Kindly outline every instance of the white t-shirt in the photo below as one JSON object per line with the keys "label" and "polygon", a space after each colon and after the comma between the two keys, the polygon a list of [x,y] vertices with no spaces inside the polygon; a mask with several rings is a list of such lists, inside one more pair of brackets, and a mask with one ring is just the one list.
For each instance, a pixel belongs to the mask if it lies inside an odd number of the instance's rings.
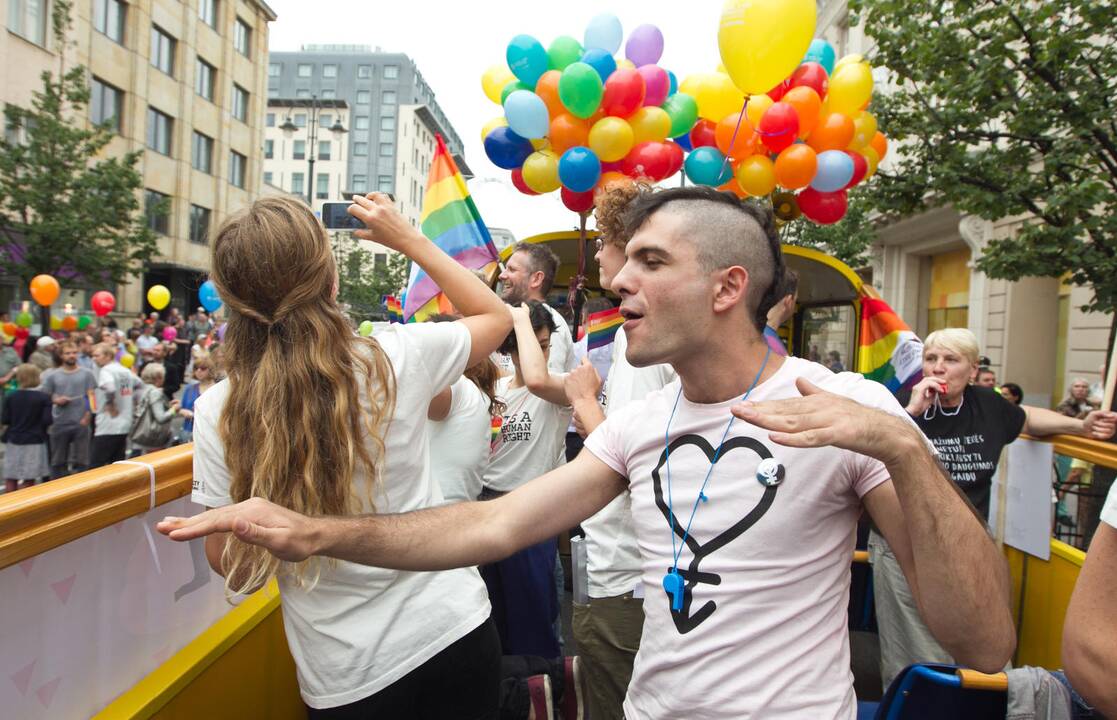
{"label": "white t-shirt", "polygon": [[135,340],[137,348],[141,351],[149,350],[159,343],[159,339],[152,335],[141,335]]}
{"label": "white t-shirt", "polygon": [[[697,503],[697,496],[737,398],[714,404],[695,404],[681,396],[671,427],[671,487],[663,464],[665,431],[681,385],[677,382],[609,416],[585,442],[588,450],[630,481],[634,525],[643,561],[645,624],[624,709],[629,720],[675,717],[851,720],[856,716],[846,618],[854,535],[863,495],[889,478],[882,462],[837,448],[799,449],[775,445],[763,429],[735,419],[705,493],[709,501]],[[824,388],[907,419],[907,415],[884,386],[852,373],[834,374],[821,365],[787,357],[776,373],[752,392],[753,401],[798,397],[794,379],[803,375]],[[679,557],[679,572],[690,582],[699,571],[699,582],[687,588],[683,611],[673,614],[661,581],[672,564],[673,552],[696,504],[689,538]],[[760,457],[774,457],[786,470],[782,483],[768,488],[756,479]],[[668,521],[669,496],[676,520],[675,536]]]}
{"label": "white t-shirt", "polygon": [[431,475],[440,486],[445,502],[456,502],[476,500],[480,494],[482,486],[482,474],[487,463],[490,447],[491,421],[488,397],[468,378],[462,377],[451,386],[452,400],[448,416],[442,421],[428,421],[430,441]]}
{"label": "white t-shirt", "polygon": [[[97,377],[98,384],[95,394],[97,407],[95,429],[95,436],[128,434],[132,430],[135,391],[141,384],[139,379],[117,362],[113,361],[102,367]],[[111,401],[117,413],[114,418],[107,410]]]}
{"label": "white t-shirt", "polygon": [[[593,516],[582,523],[587,551],[587,584],[590,597],[599,598],[613,597],[633,591],[641,579],[641,559],[632,522],[630,492],[626,490]],[[604,389],[606,417],[614,414],[631,403],[639,401],[677,379],[677,374],[669,364],[660,364],[639,368],[632,366],[625,357],[627,339],[621,327],[614,337],[612,362]]]}
{"label": "white t-shirt", "polygon": [[551,335],[548,366],[552,374],[561,374],[570,372],[575,366],[573,350],[573,339],[567,322],[557,310],[544,302],[543,305],[551,315],[557,328]]}
{"label": "white t-shirt", "polygon": [[1117,484],[1111,487],[1101,513],[1101,520],[1117,530]]}
{"label": "white t-shirt", "polygon": [[572,413],[572,408],[556,405],[533,394],[526,387],[510,388],[513,377],[506,376],[498,379],[497,394],[505,404],[499,437],[495,444],[484,472],[483,481],[486,488],[501,492],[508,492],[531,480],[552,470],[559,465],[558,458],[565,446],[565,435]]}
{"label": "white t-shirt", "polygon": [[[440,572],[410,572],[382,569],[339,561],[332,566],[323,561],[319,580],[312,589],[297,586],[289,576],[279,576],[286,635],[295,661],[302,699],[313,708],[330,708],[354,702],[386,688],[480,625],[491,614],[486,589],[474,567]],[[464,369],[470,347],[469,331],[459,323],[396,324],[376,335],[394,370],[397,388],[395,409],[385,436],[385,453],[379,485],[374,491],[375,511],[382,513],[402,513],[438,504],[442,495],[429,470],[426,411],[435,392],[453,383]],[[211,507],[230,505],[229,478],[217,424],[230,387],[225,379],[201,396],[195,407],[193,501]],[[363,474],[357,469],[353,483],[362,488]]]}

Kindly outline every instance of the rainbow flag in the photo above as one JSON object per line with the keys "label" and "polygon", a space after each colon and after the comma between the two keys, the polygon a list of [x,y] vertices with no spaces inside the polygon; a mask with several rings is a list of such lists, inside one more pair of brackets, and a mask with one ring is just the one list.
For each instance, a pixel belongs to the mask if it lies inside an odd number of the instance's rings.
{"label": "rainbow flag", "polygon": [[922,359],[923,343],[903,320],[882,299],[861,297],[861,327],[859,347],[859,368],[865,377],[883,384],[894,393],[904,387],[910,387],[922,379]]}
{"label": "rainbow flag", "polygon": [[590,314],[587,319],[588,333],[587,349],[591,350],[599,348],[612,343],[618,328],[622,325],[624,321],[619,312],[619,307]]}
{"label": "rainbow flag", "polygon": [[403,313],[401,304],[398,298],[391,296],[387,296],[385,303],[390,323],[403,323]]}
{"label": "rainbow flag", "polygon": [[[444,251],[467,268],[491,271],[498,262],[499,256],[488,230],[482,221],[465,183],[441,136],[436,134],[437,148],[432,162],[420,220],[422,232]],[[413,263],[403,308],[404,319],[408,322],[421,321],[438,312],[446,312],[452,309],[435,283],[417,264]]]}

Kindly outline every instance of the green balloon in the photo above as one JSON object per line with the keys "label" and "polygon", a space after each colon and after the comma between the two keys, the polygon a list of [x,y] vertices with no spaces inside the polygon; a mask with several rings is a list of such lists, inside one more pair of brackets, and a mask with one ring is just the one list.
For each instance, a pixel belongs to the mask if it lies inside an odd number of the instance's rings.
{"label": "green balloon", "polygon": [[510,94],[518,90],[526,90],[530,92],[534,92],[534,88],[520,81],[511,81],[504,86],[501,95],[501,105],[505,102]]}
{"label": "green balloon", "polygon": [[673,138],[689,132],[695,124],[698,118],[698,108],[695,99],[689,95],[682,93],[674,93],[660,106],[668,115],[671,123],[669,136]]}
{"label": "green balloon", "polygon": [[87,327],[92,323],[92,318],[87,315],[83,315],[78,318],[78,322],[77,326],[79,330],[83,330]]}
{"label": "green balloon", "polygon": [[29,312],[23,311],[17,314],[16,323],[19,327],[28,328],[33,324],[33,317]]}
{"label": "green balloon", "polygon": [[550,69],[561,71],[571,64],[579,61],[583,53],[583,48],[577,40],[569,36],[560,36],[553,41],[547,51]]}
{"label": "green balloon", "polygon": [[363,337],[367,337],[371,335],[373,331],[374,327],[372,322],[368,320],[360,322],[358,329],[358,333]]}
{"label": "green balloon", "polygon": [[563,70],[559,80],[559,97],[561,102],[572,115],[583,119],[591,117],[597,110],[603,95],[603,87],[601,79],[596,70],[588,64],[581,62],[573,62]]}

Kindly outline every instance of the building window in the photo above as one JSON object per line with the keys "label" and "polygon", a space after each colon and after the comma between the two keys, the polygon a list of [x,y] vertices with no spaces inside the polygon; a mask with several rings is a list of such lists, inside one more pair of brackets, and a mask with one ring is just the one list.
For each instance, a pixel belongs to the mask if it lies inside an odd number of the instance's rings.
{"label": "building window", "polygon": [[200,96],[212,102],[214,98],[214,92],[216,72],[216,68],[199,57],[196,61],[195,91]]}
{"label": "building window", "polygon": [[[94,0],[93,23],[96,30],[119,44],[124,44],[124,31],[126,11],[126,4],[120,0]],[[24,0],[24,2],[14,2],[15,6],[31,3],[33,0]],[[35,5],[46,6],[44,2],[34,2]]]}
{"label": "building window", "polygon": [[324,64],[322,77],[326,79],[336,79],[338,74],[338,66],[335,64]]}
{"label": "building window", "polygon": [[316,185],[316,191],[315,195],[317,199],[328,199],[329,195],[329,174],[317,174]]}
{"label": "building window", "polygon": [[144,208],[148,227],[155,232],[162,235],[169,235],[170,200],[169,196],[153,190],[145,189],[144,198]]}
{"label": "building window", "polygon": [[356,99],[356,103],[362,105],[368,105],[371,101],[371,92],[366,90],[362,90],[357,92]]}
{"label": "building window", "polygon": [[244,189],[245,185],[247,158],[243,155],[234,151],[230,151],[229,162],[229,182],[236,187]]}
{"label": "building window", "polygon": [[380,129],[390,131],[395,130],[396,126],[396,118],[393,116],[384,116],[380,118]]}
{"label": "building window", "polygon": [[267,92],[267,98],[279,98],[279,88],[270,87]]}
{"label": "building window", "polygon": [[393,188],[393,184],[392,177],[388,175],[378,175],[378,185],[377,190],[380,192],[392,192]]}
{"label": "building window", "polygon": [[311,94],[309,89],[296,89],[296,99],[306,99],[310,98]]}
{"label": "building window", "polygon": [[173,77],[176,40],[157,26],[152,25],[150,61],[153,66]]}
{"label": "building window", "polygon": [[397,102],[397,93],[393,90],[388,91],[382,91],[382,105],[395,105]]}
{"label": "building window", "polygon": [[280,77],[282,73],[282,65],[279,63],[270,63],[269,65],[268,76],[274,78]]}
{"label": "building window", "polygon": [[216,30],[217,28],[217,0],[199,0],[198,15],[207,25]]}
{"label": "building window", "polygon": [[291,193],[302,195],[305,192],[304,187],[304,176],[302,172],[292,173],[291,180]]}
{"label": "building window", "polygon": [[365,130],[369,129],[370,125],[369,116],[355,116],[354,121],[354,129],[359,130]]}
{"label": "building window", "polygon": [[367,156],[369,152],[368,142],[354,142],[353,145],[353,156]]}
{"label": "building window", "polygon": [[8,7],[8,29],[26,39],[40,46],[45,46],[48,9],[48,4],[42,0],[9,0]]}
{"label": "building window", "polygon": [[266,113],[266,127],[275,127],[276,123],[276,113]]}
{"label": "building window", "polygon": [[90,107],[91,111],[91,119],[94,124],[100,124],[108,121],[111,128],[118,132],[122,129],[121,120],[123,104],[123,91],[108,84],[94,76],[92,79]]}
{"label": "building window", "polygon": [[367,175],[353,175],[351,185],[351,189],[356,193],[367,193]]}
{"label": "building window", "polygon": [[297,77],[302,78],[308,78],[312,77],[313,71],[313,64],[299,64],[297,67]]}
{"label": "building window", "polygon": [[387,265],[387,253],[375,253],[374,256],[374,267],[381,270],[385,269]]}
{"label": "building window", "polygon": [[263,174],[263,182],[270,185],[273,184],[273,173],[266,170]]}
{"label": "building window", "polygon": [[190,214],[189,219],[190,223],[189,234],[189,241],[200,244],[206,244],[210,225],[211,210],[197,205],[192,204],[190,208]]}
{"label": "building window", "polygon": [[336,99],[336,91],[333,89],[323,89],[321,95],[323,99]]}
{"label": "building window", "polygon": [[212,174],[212,160],[214,143],[213,139],[201,133],[194,131],[192,137],[191,163],[193,168],[197,170],[208,174]]}
{"label": "building window", "polygon": [[357,77],[360,79],[367,79],[372,77],[372,65],[358,65],[357,70]]}
{"label": "building window", "polygon": [[319,141],[318,160],[331,160],[331,141]]}
{"label": "building window", "polygon": [[398,79],[399,75],[399,65],[385,65],[383,68],[383,79],[390,80]]}
{"label": "building window", "polygon": [[390,143],[380,143],[379,154],[382,157],[389,157],[393,156],[394,152],[394,146]]}
{"label": "building window", "polygon": [[320,114],[319,119],[319,127],[328,129],[332,124],[332,114]]}
{"label": "building window", "polygon": [[298,113],[294,115],[294,125],[299,128],[306,128],[306,123],[307,117],[305,113]]}
{"label": "building window", "polygon": [[269,139],[265,140],[264,147],[264,159],[273,159],[274,155],[274,140]]}
{"label": "building window", "polygon": [[166,114],[150,106],[147,112],[147,122],[146,143],[148,147],[164,155],[172,156],[173,118]]}
{"label": "building window", "polygon": [[232,115],[237,119],[243,122],[247,122],[247,118],[249,99],[249,95],[248,91],[238,85],[234,84],[233,89]]}
{"label": "building window", "polygon": [[234,46],[235,50],[247,58],[250,53],[250,39],[251,31],[248,25],[240,19],[236,18],[234,30]]}
{"label": "building window", "polygon": [[293,140],[293,160],[302,160],[306,159],[306,140]]}

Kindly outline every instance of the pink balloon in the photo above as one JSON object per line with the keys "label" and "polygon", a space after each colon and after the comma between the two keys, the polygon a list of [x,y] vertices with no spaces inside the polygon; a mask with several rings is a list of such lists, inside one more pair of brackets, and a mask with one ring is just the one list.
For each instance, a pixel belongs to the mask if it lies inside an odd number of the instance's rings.
{"label": "pink balloon", "polygon": [[666,71],[656,65],[643,65],[636,70],[644,78],[646,90],[644,101],[644,106],[659,106],[667,99],[670,88],[670,80]]}
{"label": "pink balloon", "polygon": [[164,340],[169,342],[174,341],[177,337],[177,332],[175,328],[171,326],[168,326],[163,329],[162,334]]}

